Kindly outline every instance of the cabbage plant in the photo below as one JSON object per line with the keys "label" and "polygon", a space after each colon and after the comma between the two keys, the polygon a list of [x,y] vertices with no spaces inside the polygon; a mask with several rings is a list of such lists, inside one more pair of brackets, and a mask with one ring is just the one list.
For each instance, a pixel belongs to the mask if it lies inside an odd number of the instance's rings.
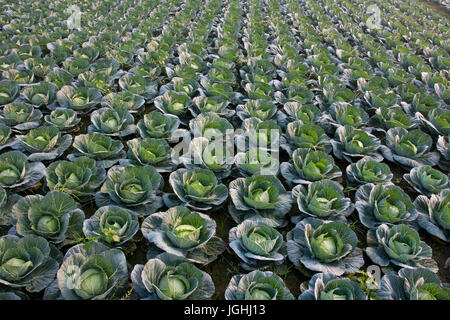
{"label": "cabbage plant", "polygon": [[236,144],[239,151],[245,151],[251,149],[258,148],[264,150],[268,150],[277,151],[277,144],[280,138],[281,133],[281,129],[278,125],[275,120],[268,120],[262,121],[258,118],[252,117],[244,120],[242,126],[243,132],[237,132],[235,139]]}
{"label": "cabbage plant", "polygon": [[421,166],[412,168],[410,172],[403,175],[403,177],[415,190],[421,194],[428,196],[439,193],[440,191],[449,187],[448,176],[436,169],[435,169],[428,165]]}
{"label": "cabbage plant", "polygon": [[74,76],[78,76],[89,69],[90,65],[90,63],[89,59],[83,58],[79,56],[71,56],[73,57],[69,57],[62,62],[62,66]]}
{"label": "cabbage plant", "polygon": [[189,78],[178,77],[174,77],[168,85],[164,86],[161,87],[160,92],[161,93],[172,90],[179,92],[183,92],[187,94],[191,97],[194,96],[197,91],[198,87],[199,89],[199,84],[195,79]]}
{"label": "cabbage plant", "polygon": [[99,54],[99,50],[98,50],[88,45],[81,48],[74,50],[73,55],[75,57],[83,59],[87,59],[88,61],[92,63],[93,62],[98,58]]}
{"label": "cabbage plant", "polygon": [[191,99],[186,93],[182,92],[171,91],[167,91],[162,95],[155,98],[154,103],[156,108],[162,112],[166,114],[170,114],[175,115],[181,118],[185,116],[189,108],[192,103]]}
{"label": "cabbage plant", "polygon": [[412,118],[402,110],[403,109],[397,106],[395,107],[380,107],[375,110],[375,115],[370,118],[369,123],[373,128],[374,130],[384,132],[392,128],[397,128],[411,129],[417,126],[417,122],[415,118]]}
{"label": "cabbage plant", "polygon": [[19,94],[19,85],[16,83],[12,81],[4,79],[0,81],[0,105],[4,105],[13,101]]}
{"label": "cabbage plant", "polygon": [[36,161],[53,160],[59,157],[69,148],[72,143],[72,136],[68,134],[62,135],[58,128],[51,126],[43,126],[38,128],[32,129],[25,135],[17,135],[16,137],[18,142],[14,148],[24,151],[28,156],[28,161]]}
{"label": "cabbage plant", "polygon": [[391,91],[377,90],[375,91],[369,91],[364,94],[364,98],[371,108],[372,109],[385,108],[398,107],[400,102],[400,96]]}
{"label": "cabbage plant", "polygon": [[258,175],[245,178],[239,178],[229,183],[229,190],[232,202],[228,207],[228,211],[235,222],[238,223],[248,219],[252,221],[262,221],[272,227],[281,227],[286,225],[285,217],[291,208],[291,193],[287,192],[281,182],[275,176],[269,175]]}
{"label": "cabbage plant", "polygon": [[12,189],[16,191],[21,191],[37,185],[44,175],[45,165],[41,162],[29,162],[26,155],[19,151],[10,151],[0,155],[0,186],[6,189]]}
{"label": "cabbage plant", "polygon": [[10,127],[14,131],[25,131],[39,126],[42,115],[41,111],[40,111],[29,104],[21,102],[16,102],[5,105],[0,112],[0,122]]}
{"label": "cabbage plant", "polygon": [[[72,247],[68,250],[60,267],[57,273],[57,279],[55,285],[59,288],[54,291],[59,289],[60,297],[65,300],[99,300],[118,299],[123,294],[127,284],[128,278],[127,264],[125,255],[120,249],[111,249],[100,243],[94,242],[88,245],[84,244],[79,244]],[[50,286],[49,289],[54,289]]]}
{"label": "cabbage plant", "polygon": [[216,114],[212,112],[208,112],[201,114],[189,122],[189,126],[190,130],[194,137],[204,137],[211,140],[217,137],[221,137],[226,135],[228,131],[234,131],[234,127],[227,119],[223,118]]}
{"label": "cabbage plant", "polygon": [[114,108],[119,107],[127,110],[131,113],[135,113],[140,111],[145,102],[145,100],[142,96],[136,95],[128,91],[121,91],[119,92],[114,92],[110,93],[103,97],[101,103],[102,105]]}
{"label": "cabbage plant", "polygon": [[288,257],[293,264],[297,267],[319,272],[328,273],[339,276],[357,271],[364,263],[364,261],[361,249],[357,247],[358,241],[356,234],[346,223],[337,221],[326,221],[314,218],[306,218],[299,222],[286,236],[287,242]]}
{"label": "cabbage plant", "polygon": [[220,97],[214,97],[198,96],[193,98],[193,104],[189,108],[190,111],[193,117],[196,117],[201,114],[209,112],[212,112],[218,115],[226,118],[230,118],[234,115],[235,111],[228,108],[229,102]]}
{"label": "cabbage plant", "polygon": [[[339,82],[335,84],[331,82],[325,83],[322,90],[323,97],[315,97],[325,106],[330,106],[335,103],[339,102],[343,102],[352,103],[355,99],[355,95],[352,90],[344,86],[340,82],[338,78],[334,78]],[[333,68],[335,66],[329,65],[328,67]]]}
{"label": "cabbage plant", "polygon": [[392,181],[393,175],[388,165],[384,163],[376,161],[375,159],[366,156],[354,163],[352,163],[346,168],[346,172],[347,180],[348,184],[354,186],[370,183],[376,184],[381,183],[386,183]]}
{"label": "cabbage plant", "polygon": [[169,114],[164,114],[158,111],[153,111],[149,113],[144,115],[143,119],[138,121],[137,126],[139,133],[142,138],[149,138],[170,139],[178,128],[180,124],[180,120],[177,116]]}
{"label": "cabbage plant", "polygon": [[428,165],[433,166],[437,164],[439,160],[439,154],[436,152],[429,152],[433,143],[431,136],[418,129],[411,130],[409,131],[403,128],[390,128],[386,134],[386,145],[381,147],[380,149],[385,159],[389,161],[398,163],[400,165],[408,168],[423,165]]}
{"label": "cabbage plant", "polygon": [[56,85],[50,82],[39,82],[39,84],[26,87],[21,93],[22,98],[25,102],[37,107],[45,106],[49,108],[54,102],[56,98],[56,93],[58,89]]}
{"label": "cabbage plant", "polygon": [[279,111],[276,116],[277,120],[281,127],[285,128],[288,123],[298,120],[302,121],[305,124],[312,124],[317,123],[321,115],[321,111],[317,106],[310,104],[304,105],[300,103],[296,102],[289,102],[283,105],[283,109]]}
{"label": "cabbage plant", "polygon": [[247,177],[254,175],[272,175],[276,176],[278,173],[280,165],[278,160],[266,151],[259,148],[255,148],[249,150],[245,152],[238,152],[235,157],[234,160],[235,165],[239,172],[241,176]]}
{"label": "cabbage plant", "polygon": [[124,137],[135,133],[136,127],[134,124],[134,118],[129,111],[121,107],[104,107],[106,108],[101,108],[92,112],[90,118],[92,124],[88,128],[88,132],[91,133],[97,132],[105,135],[112,136],[117,136]]}
{"label": "cabbage plant", "polygon": [[12,81],[18,84],[19,86],[33,83],[35,81],[35,77],[33,72],[29,70],[23,69],[19,70],[15,69],[11,69],[1,72],[1,66],[0,68],[0,74],[2,75],[4,79]]}
{"label": "cabbage plant", "polygon": [[264,271],[256,270],[246,274],[234,275],[227,287],[225,293],[225,299],[228,300],[294,300],[294,296],[290,292],[281,278],[277,275],[269,271]]}
{"label": "cabbage plant", "polygon": [[412,114],[419,113],[423,116],[427,117],[430,111],[441,108],[441,104],[442,102],[438,96],[434,95],[429,95],[426,93],[422,93],[420,92],[415,94],[411,103],[405,106],[405,111]]}
{"label": "cabbage plant", "polygon": [[24,61],[24,65],[27,70],[32,71],[35,75],[35,76],[39,78],[44,78],[55,66],[56,68],[55,60],[51,57],[53,56],[48,56],[44,57],[32,57],[25,60]]}
{"label": "cabbage plant", "polygon": [[[256,82],[254,83],[247,83],[243,86],[247,96],[249,100],[266,100],[270,101],[273,100],[274,95],[274,91],[272,87],[269,84],[261,82]],[[288,101],[281,100],[283,99],[281,95],[280,96],[278,101],[279,103],[288,102]],[[224,84],[220,86],[224,87]],[[228,91],[231,93],[231,90]]]}
{"label": "cabbage plant", "polygon": [[284,262],[286,255],[286,246],[282,234],[272,227],[262,222],[258,222],[246,220],[229,231],[229,245],[241,260],[241,266],[246,270],[253,270],[259,268],[263,268],[272,265],[279,265]]}
{"label": "cabbage plant", "polygon": [[295,149],[300,148],[304,148],[314,150],[323,151],[326,153],[330,153],[332,147],[330,142],[330,138],[326,135],[325,131],[319,126],[315,124],[304,124],[301,120],[297,120],[287,124],[285,136],[281,137],[280,141],[280,145],[288,154],[292,154]]}
{"label": "cabbage plant", "polygon": [[97,166],[95,160],[84,156],[75,158],[73,161],[68,161],[62,160],[51,163],[45,170],[45,174],[47,186],[50,190],[56,190],[65,192],[73,196],[78,200],[82,202],[89,200],[91,196],[93,196],[105,179],[106,175],[105,169]]}
{"label": "cabbage plant", "polygon": [[308,283],[308,287],[301,294],[298,298],[300,300],[367,300],[366,294],[360,289],[359,284],[347,278],[338,277],[330,273],[317,273],[312,276]]}
{"label": "cabbage plant", "polygon": [[297,102],[303,104],[307,104],[311,102],[314,97],[314,93],[307,88],[303,86],[299,85],[292,85],[281,91],[276,92],[274,96],[277,102],[280,103]]}
{"label": "cabbage plant", "polygon": [[365,156],[369,156],[378,161],[382,161],[383,159],[382,155],[378,151],[381,144],[379,139],[373,135],[363,130],[354,128],[348,125],[337,127],[335,134],[335,138],[331,141],[333,148],[333,152],[336,157],[340,159],[344,159],[351,163],[356,158],[361,158]]}
{"label": "cabbage plant", "polygon": [[73,80],[73,75],[69,72],[64,69],[58,68],[54,68],[49,72],[47,73],[44,79],[45,81],[50,82],[56,85],[59,91],[63,86],[70,85]]}
{"label": "cabbage plant", "polygon": [[[191,263],[196,263],[205,265],[215,260],[225,250],[226,246],[225,242],[216,235],[216,222],[205,214],[193,211],[183,206],[177,206],[169,209],[165,212],[158,212],[150,215],[142,223],[141,230],[144,237],[159,250],[182,258]],[[153,255],[150,250],[146,257]]]}
{"label": "cabbage plant", "polygon": [[122,90],[130,92],[136,95],[142,96],[144,98],[149,100],[156,96],[157,92],[157,84],[150,78],[131,73],[125,73],[119,80],[119,85]]}
{"label": "cabbage plant", "polygon": [[417,221],[420,226],[432,235],[446,242],[450,242],[450,189],[444,189],[438,194],[432,194],[430,198],[420,195],[414,200],[414,204],[418,213]]}
{"label": "cabbage plant", "polygon": [[24,288],[29,292],[39,292],[46,288],[53,280],[58,269],[58,253],[57,249],[51,247],[47,240],[41,237],[33,235],[27,235],[22,238],[12,235],[7,235],[0,238],[0,255],[1,259],[0,268],[0,284],[13,288]]}
{"label": "cabbage plant", "polygon": [[112,206],[102,206],[88,219],[84,220],[82,228],[85,236],[97,239],[107,246],[111,246],[116,247],[124,244],[131,239],[137,232],[139,228],[139,222],[135,212],[118,206],[110,205]]}
{"label": "cabbage plant", "polygon": [[28,195],[19,200],[12,208],[12,215],[17,222],[15,226],[15,230],[19,236],[35,235],[40,236],[55,244],[65,244],[75,239],[75,236],[81,234],[83,221],[85,217],[84,212],[79,208],[79,204],[69,195],[63,192],[57,191],[51,191],[44,196],[40,195]]}
{"label": "cabbage plant", "polygon": [[55,108],[51,113],[44,116],[45,124],[51,126],[55,127],[62,131],[69,131],[73,129],[81,120],[81,119],[77,117],[77,113],[74,110],[65,108]]}
{"label": "cabbage plant", "polygon": [[122,142],[105,135],[98,133],[89,133],[76,136],[73,143],[74,152],[68,156],[69,161],[81,156],[86,156],[96,160],[97,166],[108,168],[115,164],[121,159],[125,157],[125,151],[123,151],[123,146]]}
{"label": "cabbage plant", "polygon": [[131,274],[131,278],[134,289],[142,300],[206,300],[211,298],[215,291],[215,287],[210,275],[179,257],[165,253],[153,259],[148,260],[144,265],[140,264],[136,264]]}
{"label": "cabbage plant", "polygon": [[437,265],[432,259],[432,249],[425,242],[420,240],[418,232],[404,224],[393,225],[382,224],[376,228],[369,230],[367,234],[367,248],[364,250],[372,261],[382,267],[386,267],[392,264],[398,266],[411,269],[422,268],[426,268],[437,273]]}
{"label": "cabbage plant", "polygon": [[345,217],[353,213],[354,207],[349,198],[345,197],[342,186],[339,184],[333,181],[325,179],[326,180],[315,181],[308,185],[298,185],[292,189],[292,198],[297,201],[297,204],[300,211],[300,216],[296,216],[292,218],[293,223],[298,223],[302,218],[311,217],[328,220],[339,220],[346,221]]}
{"label": "cabbage plant", "polygon": [[175,194],[164,194],[163,199],[166,206],[171,207],[178,205],[186,206],[200,211],[216,209],[228,198],[228,188],[218,180],[212,171],[208,169],[183,169],[183,168],[169,174],[169,182]]}
{"label": "cabbage plant", "polygon": [[[111,92],[114,82],[115,78],[111,78],[110,76],[100,73],[96,73],[92,71],[84,71],[78,75],[77,80],[74,84],[78,87],[92,88],[99,91],[100,93],[105,94]],[[99,98],[102,99],[102,97]]]}
{"label": "cabbage plant", "polygon": [[403,268],[399,270],[398,274],[393,272],[383,276],[376,294],[381,300],[450,300],[450,285],[446,283],[442,283],[438,276],[430,270],[423,268],[413,269]]}
{"label": "cabbage plant", "polygon": [[320,124],[328,133],[332,133],[338,127],[347,125],[357,129],[367,126],[369,119],[368,114],[361,108],[351,104],[343,102],[339,102],[331,105],[328,111],[328,113],[324,113],[318,120]]}
{"label": "cabbage plant", "polygon": [[203,137],[195,137],[190,143],[188,152],[181,157],[181,161],[187,169],[201,168],[208,169],[214,172],[216,176],[220,179],[226,178],[230,175],[232,166],[234,162],[234,158],[231,154],[231,150],[227,149],[226,141],[219,139],[212,141]]}
{"label": "cabbage plant", "polygon": [[98,89],[94,88],[82,87],[75,87],[68,85],[64,86],[57,92],[56,97],[59,106],[72,109],[78,113],[83,114],[90,112],[94,108],[101,102],[102,97],[101,93]]}
{"label": "cabbage plant", "polygon": [[402,100],[408,104],[411,104],[415,95],[418,93],[424,93],[427,91],[423,88],[421,88],[413,84],[402,84],[396,88],[396,90],[399,94],[401,96]]}
{"label": "cabbage plant", "polygon": [[6,55],[6,52],[2,52],[4,53],[0,58],[0,70],[5,71],[12,69],[14,69],[22,65],[23,63],[22,59],[20,59],[20,58],[16,53],[12,52]]}
{"label": "cabbage plant", "polygon": [[359,187],[355,195],[355,206],[358,212],[361,223],[369,228],[375,228],[383,224],[391,225],[400,223],[409,224],[417,218],[417,213],[410,197],[399,187],[391,183],[377,184],[368,183]]}
{"label": "cabbage plant", "polygon": [[274,117],[277,111],[277,106],[270,101],[262,99],[258,99],[256,100],[248,100],[245,105],[240,105],[236,107],[236,113],[238,117],[242,120],[253,117],[260,119],[262,121],[268,120]]}
{"label": "cabbage plant", "polygon": [[436,108],[431,110],[428,114],[426,118],[420,113],[416,113],[416,116],[421,123],[430,134],[435,135],[450,135],[450,110],[441,108]]}
{"label": "cabbage plant", "polygon": [[108,170],[107,177],[99,192],[95,193],[95,200],[98,207],[109,205],[116,205],[131,210],[137,215],[148,215],[154,212],[163,205],[162,199],[160,195],[160,189],[162,189],[164,182],[160,174],[151,166],[125,166],[117,165],[112,167]]}
{"label": "cabbage plant", "polygon": [[153,166],[158,172],[172,172],[178,166],[171,160],[172,153],[172,149],[166,140],[154,138],[145,138],[143,139],[134,139],[127,141],[128,151],[127,155],[128,159],[126,161],[132,164],[144,166],[149,165]]}
{"label": "cabbage plant", "polygon": [[310,149],[298,148],[293,153],[289,162],[283,162],[280,166],[280,170],[282,175],[289,184],[309,184],[312,182],[327,179],[336,179],[342,176],[342,172],[335,163],[333,157],[322,151],[311,151]]}

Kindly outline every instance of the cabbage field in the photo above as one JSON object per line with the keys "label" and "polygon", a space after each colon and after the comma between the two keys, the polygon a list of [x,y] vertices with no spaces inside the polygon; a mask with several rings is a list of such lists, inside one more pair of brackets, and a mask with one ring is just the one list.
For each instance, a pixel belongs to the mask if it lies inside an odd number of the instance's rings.
{"label": "cabbage field", "polygon": [[450,9],[446,0],[340,0],[67,0],[9,0],[0,2],[0,300],[376,300],[450,300],[450,74]]}

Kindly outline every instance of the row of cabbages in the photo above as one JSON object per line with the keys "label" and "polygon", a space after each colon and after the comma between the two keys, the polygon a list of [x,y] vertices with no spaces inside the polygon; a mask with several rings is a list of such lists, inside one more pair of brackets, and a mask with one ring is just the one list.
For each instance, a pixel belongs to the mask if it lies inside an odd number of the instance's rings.
{"label": "row of cabbages", "polygon": [[[384,276],[377,296],[388,299],[449,299],[448,285],[440,283],[430,247],[419,238],[419,227],[448,243],[450,229],[448,176],[437,168],[448,172],[448,98],[442,95],[446,87],[437,84],[436,95],[409,76],[390,66],[381,72],[367,74],[372,67],[363,59],[352,58],[339,67],[347,70],[348,84],[363,95],[362,99],[344,86],[338,66],[334,72],[320,64],[334,61],[318,47],[312,46],[311,59],[305,66],[295,50],[289,51],[289,36],[278,40],[280,58],[269,57],[263,15],[272,15],[274,32],[286,30],[276,1],[250,1],[244,43],[249,59],[243,66],[235,48],[241,12],[235,0],[224,11],[232,16],[222,28],[214,27],[222,46],[213,54],[201,47],[210,45],[205,37],[213,23],[219,1],[208,1],[209,10],[201,10],[198,1],[191,1],[169,20],[161,39],[135,51],[144,43],[141,33],[127,43],[133,52],[121,51],[120,61],[104,56],[100,41],[79,42],[70,37],[47,44],[49,55],[28,44],[5,48],[1,66],[4,70],[0,88],[1,147],[17,149],[0,154],[1,207],[3,223],[12,225],[9,235],[0,239],[0,283],[7,286],[2,298],[24,298],[23,293],[13,289],[23,287],[30,292],[45,291],[44,298],[85,299],[121,298],[127,291],[129,278],[139,298],[160,299],[209,299],[215,292],[211,277],[193,265],[213,262],[225,249],[226,243],[216,235],[216,222],[203,212],[226,208],[237,225],[229,231],[229,245],[241,261],[241,266],[250,273],[233,277],[225,294],[226,299],[293,299],[281,278],[271,272],[255,270],[283,263],[287,257],[296,267],[316,272],[299,299],[366,299],[366,295],[352,280],[339,277],[359,270],[365,262],[357,238],[346,219],[356,208],[361,223],[369,229],[365,252],[374,263],[386,267],[402,267],[401,271]],[[244,148],[230,161],[217,156],[213,138],[239,127],[244,131],[235,141],[257,140],[267,142],[280,139],[281,148],[291,156],[291,161],[279,163],[270,153],[271,149]],[[128,268],[122,247],[139,229],[152,246],[147,255],[148,263]],[[403,178],[421,195],[413,202],[401,188],[391,183],[393,174],[383,158],[408,169]],[[178,138],[192,135],[189,151],[177,164],[172,157],[172,149]],[[341,181],[343,174],[330,154],[349,163],[345,173],[346,186],[357,189],[354,201],[346,196]],[[164,24],[172,5],[177,6],[181,0],[154,4],[156,21]],[[189,45],[183,45],[183,30],[200,10],[206,24],[191,29]],[[276,228],[286,227],[292,205],[299,208],[290,220],[296,225],[284,238]],[[87,219],[80,204],[94,199],[99,209]],[[309,90],[305,75],[309,68],[316,74],[318,91]],[[79,129],[80,117],[92,111],[87,131],[72,137]],[[96,242],[74,245],[63,256],[58,250],[73,243],[82,235]],[[15,193],[33,189],[43,180],[43,195],[20,196]],[[135,121],[147,102],[158,108]],[[168,183],[172,193],[164,192],[163,172],[171,172]],[[138,133],[140,137],[126,141],[127,153],[122,138]],[[178,56],[174,58],[167,47],[178,47]],[[138,63],[126,73],[127,66],[135,57]],[[114,43],[114,34],[104,38],[106,43]],[[233,174],[228,187],[221,182]],[[257,175],[262,168],[273,175]],[[236,83],[238,70],[242,83]]]}
{"label": "row of cabbages", "polygon": [[[13,208],[14,213],[24,209],[28,214],[21,214],[16,226],[16,231],[22,238],[12,234],[0,238],[0,253],[2,260],[0,282],[11,289],[0,292],[1,299],[25,299],[24,292],[13,290],[24,287],[28,292],[38,292],[45,289],[44,299],[117,299],[123,297],[128,288],[129,276],[125,254],[119,249],[111,248],[112,244],[119,245],[133,237],[139,227],[136,215],[130,210],[115,206],[103,206],[90,218],[83,221],[84,215],[72,198],[65,193],[53,191],[46,196],[29,196],[20,200]],[[338,276],[356,271],[363,265],[363,259],[354,232],[343,222],[305,218],[287,236],[287,244],[278,231],[264,223],[247,220],[230,230],[230,246],[242,260],[242,266],[248,270],[282,262],[287,254],[292,263],[320,272],[314,275],[298,299],[367,299],[366,295],[355,281]],[[136,264],[131,273],[133,288],[141,299],[208,299],[216,292],[210,276],[196,267],[193,263],[208,264],[226,249],[224,241],[215,236],[216,223],[206,215],[178,206],[163,212],[158,212],[147,217],[141,225],[143,236],[154,245],[147,254],[148,262],[144,265]],[[379,265],[395,264],[403,267],[397,275],[391,273],[383,277],[376,293],[380,299],[449,299],[448,284],[442,284],[430,265],[424,265],[431,257],[431,249],[420,240],[417,233],[403,224],[390,227],[385,224],[373,231],[373,243],[365,252]],[[255,270],[247,274],[234,276],[225,293],[226,299],[294,299],[281,278],[269,271]],[[98,237],[99,242],[75,245],[68,250],[64,258],[58,247],[71,227],[82,229],[87,236]],[[39,215],[39,210],[45,208],[47,215]],[[60,220],[55,217],[61,213]]]}

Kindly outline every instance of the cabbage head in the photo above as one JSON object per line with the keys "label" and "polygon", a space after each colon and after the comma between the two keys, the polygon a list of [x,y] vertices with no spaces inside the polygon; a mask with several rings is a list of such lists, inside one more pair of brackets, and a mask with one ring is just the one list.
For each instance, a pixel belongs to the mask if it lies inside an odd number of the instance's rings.
{"label": "cabbage head", "polygon": [[393,225],[383,224],[374,229],[370,229],[367,234],[367,247],[365,250],[367,254],[373,262],[383,267],[394,265],[401,267],[413,269],[420,268],[427,268],[434,272],[438,271],[436,263],[432,258],[432,249],[425,242],[420,240],[418,232],[404,224]]}
{"label": "cabbage head", "polygon": [[28,195],[19,200],[12,208],[12,215],[17,222],[15,226],[16,233],[21,236],[36,235],[44,238],[52,243],[64,245],[75,239],[75,236],[81,234],[83,221],[85,216],[78,203],[69,195],[63,192],[57,191],[51,191],[44,196],[40,195]]}
{"label": "cabbage head", "polygon": [[215,291],[215,287],[210,275],[188,262],[179,257],[164,253],[153,259],[148,260],[145,265],[137,264],[131,273],[131,278],[134,290],[136,291],[142,300],[207,300],[211,298]]}
{"label": "cabbage head", "polygon": [[218,180],[212,171],[208,169],[202,169],[179,169],[176,171],[171,173],[169,177],[169,182],[175,194],[165,194],[163,198],[167,207],[172,207],[180,204],[200,211],[216,209],[228,198],[228,188]]}
{"label": "cabbage head", "polygon": [[41,162],[29,162],[26,155],[19,151],[10,151],[0,155],[0,186],[6,189],[12,189],[16,191],[24,190],[37,185],[44,175],[45,165]]}
{"label": "cabbage head", "polygon": [[84,220],[83,225],[83,231],[86,237],[92,237],[97,239],[107,246],[112,247],[121,246],[132,238],[137,232],[139,228],[139,222],[135,213],[130,210],[116,206],[103,206],[96,211],[89,219]]}
{"label": "cabbage head", "polygon": [[413,269],[403,268],[397,273],[393,272],[382,277],[379,288],[376,293],[379,299],[386,300],[450,300],[450,285],[447,283],[442,283],[438,276],[430,270],[423,268]]}
{"label": "cabbage head", "polygon": [[28,154],[28,160],[33,161],[44,161],[53,160],[59,157],[69,148],[72,143],[72,136],[68,134],[62,135],[58,128],[51,126],[43,126],[38,128],[32,129],[25,135],[16,135],[18,143],[15,148],[23,151]]}
{"label": "cabbage head", "polygon": [[446,242],[450,242],[450,189],[444,189],[438,194],[432,194],[430,198],[422,195],[418,196],[414,201],[414,204],[419,215],[417,219],[418,224],[430,234]]}
{"label": "cabbage head", "polygon": [[253,221],[263,221],[267,224],[273,227],[280,227],[286,224],[285,217],[291,208],[291,195],[285,189],[281,182],[275,176],[269,175],[258,175],[245,178],[239,178],[229,183],[229,190],[232,202],[229,206],[228,210],[233,219],[236,223],[240,223],[245,220],[249,219]]}
{"label": "cabbage head", "polygon": [[125,254],[120,249],[110,249],[97,241],[89,244],[79,244],[72,247],[68,250],[65,256],[60,268],[57,273],[57,284],[62,299],[67,300],[100,300],[119,299],[125,291],[128,280],[128,274]]}
{"label": "cabbage head", "polygon": [[81,119],[77,117],[77,113],[74,110],[65,108],[56,108],[49,114],[44,116],[45,124],[50,126],[54,126],[62,131],[68,131],[74,128],[81,120]]}
{"label": "cabbage head", "polygon": [[62,160],[51,163],[45,170],[46,181],[49,189],[52,190],[62,191],[71,195],[81,202],[88,201],[95,193],[106,178],[106,170],[97,166],[95,160],[85,157],[79,157],[71,161]]}
{"label": "cabbage head", "polygon": [[33,235],[27,235],[22,238],[12,235],[7,235],[0,238],[0,284],[13,288],[24,288],[29,292],[40,292],[52,282],[56,274],[59,265],[57,261],[59,252],[54,247],[52,248],[45,238]]}
{"label": "cabbage head", "polygon": [[378,151],[381,144],[379,139],[375,136],[363,130],[354,128],[348,125],[337,127],[335,134],[335,139],[331,140],[334,154],[337,158],[346,160],[349,162],[354,162],[354,160],[365,156],[369,156],[378,161],[382,161],[383,159],[382,155]]}
{"label": "cabbage head", "polygon": [[387,183],[391,181],[393,177],[393,175],[388,165],[384,163],[376,161],[376,160],[370,157],[364,157],[354,163],[351,163],[346,169],[347,181],[350,185],[355,186],[364,184],[369,183],[377,184],[382,183]]}
{"label": "cabbage head", "polygon": [[364,261],[361,249],[357,247],[358,241],[356,234],[346,223],[338,221],[326,221],[314,218],[306,218],[299,222],[286,236],[287,244],[288,256],[290,260],[296,267],[324,273],[330,273],[339,276],[357,271],[364,263]]}
{"label": "cabbage head", "polygon": [[99,192],[95,194],[95,200],[98,207],[109,205],[116,205],[131,210],[138,215],[148,215],[154,212],[163,205],[160,191],[164,184],[162,177],[152,166],[122,166],[114,166],[108,170],[107,177]]}
{"label": "cabbage head", "polygon": [[262,222],[258,222],[247,220],[229,230],[229,245],[241,260],[241,266],[246,270],[252,270],[265,267],[272,265],[279,265],[283,263],[287,254],[286,247],[282,234],[275,229]]}
{"label": "cabbage head", "polygon": [[448,175],[446,175],[439,170],[435,169],[428,165],[421,166],[412,168],[410,172],[403,175],[403,178],[418,192],[424,195],[429,196],[432,194],[436,194],[445,189],[449,188],[449,182]]}
{"label": "cabbage head", "polygon": [[347,278],[341,278],[329,273],[318,273],[313,275],[311,279],[309,280],[307,289],[302,292],[298,299],[301,300],[367,300],[366,294],[360,289],[359,284]]}
{"label": "cabbage head", "polygon": [[[193,211],[183,206],[169,208],[166,212],[157,212],[147,217],[142,224],[141,230],[145,238],[161,251],[180,257],[184,257],[188,262],[202,264],[207,264],[215,260],[225,249],[226,245],[223,240],[216,236],[216,222],[205,214]],[[152,254],[149,250],[148,257]]]}
{"label": "cabbage head", "polygon": [[309,184],[315,181],[327,179],[336,179],[342,176],[342,172],[335,163],[333,157],[322,151],[311,151],[310,149],[298,148],[293,153],[290,161],[281,163],[280,170],[282,175],[289,184]]}
{"label": "cabbage head", "polygon": [[280,277],[270,271],[264,271],[256,270],[246,274],[241,274],[233,276],[225,292],[225,299],[228,300],[294,300],[293,296]]}
{"label": "cabbage head", "polygon": [[98,133],[89,133],[76,136],[73,143],[74,152],[68,156],[69,161],[81,156],[85,156],[96,160],[97,165],[104,168],[109,168],[121,159],[125,157],[125,151],[123,151],[123,146],[122,142],[105,135]]}
{"label": "cabbage head", "polygon": [[418,129],[411,130],[409,131],[403,128],[390,128],[386,134],[386,145],[381,147],[381,151],[385,159],[392,162],[395,162],[404,167],[409,168],[424,165],[428,165],[433,166],[437,164],[440,158],[438,152],[430,152],[430,149],[433,144],[432,137]]}
{"label": "cabbage head", "polygon": [[149,165],[154,167],[159,172],[172,172],[178,166],[171,160],[172,153],[172,149],[166,140],[154,138],[148,138],[138,139],[127,140],[128,151],[127,155],[128,161],[132,164],[144,166]]}
{"label": "cabbage head", "polygon": [[301,214],[292,218],[292,223],[298,223],[303,217],[311,217],[328,220],[338,220],[345,221],[347,216],[353,212],[354,208],[350,198],[345,197],[342,186],[339,184],[333,181],[325,179],[326,180],[316,181],[308,185],[298,185],[292,189],[292,196],[296,201]]}
{"label": "cabbage head", "polygon": [[358,212],[361,223],[369,228],[375,228],[383,224],[391,225],[403,223],[406,224],[410,223],[417,218],[417,213],[413,204],[409,196],[399,187],[391,183],[381,184],[373,184],[369,183],[359,187],[355,195],[355,205]]}

